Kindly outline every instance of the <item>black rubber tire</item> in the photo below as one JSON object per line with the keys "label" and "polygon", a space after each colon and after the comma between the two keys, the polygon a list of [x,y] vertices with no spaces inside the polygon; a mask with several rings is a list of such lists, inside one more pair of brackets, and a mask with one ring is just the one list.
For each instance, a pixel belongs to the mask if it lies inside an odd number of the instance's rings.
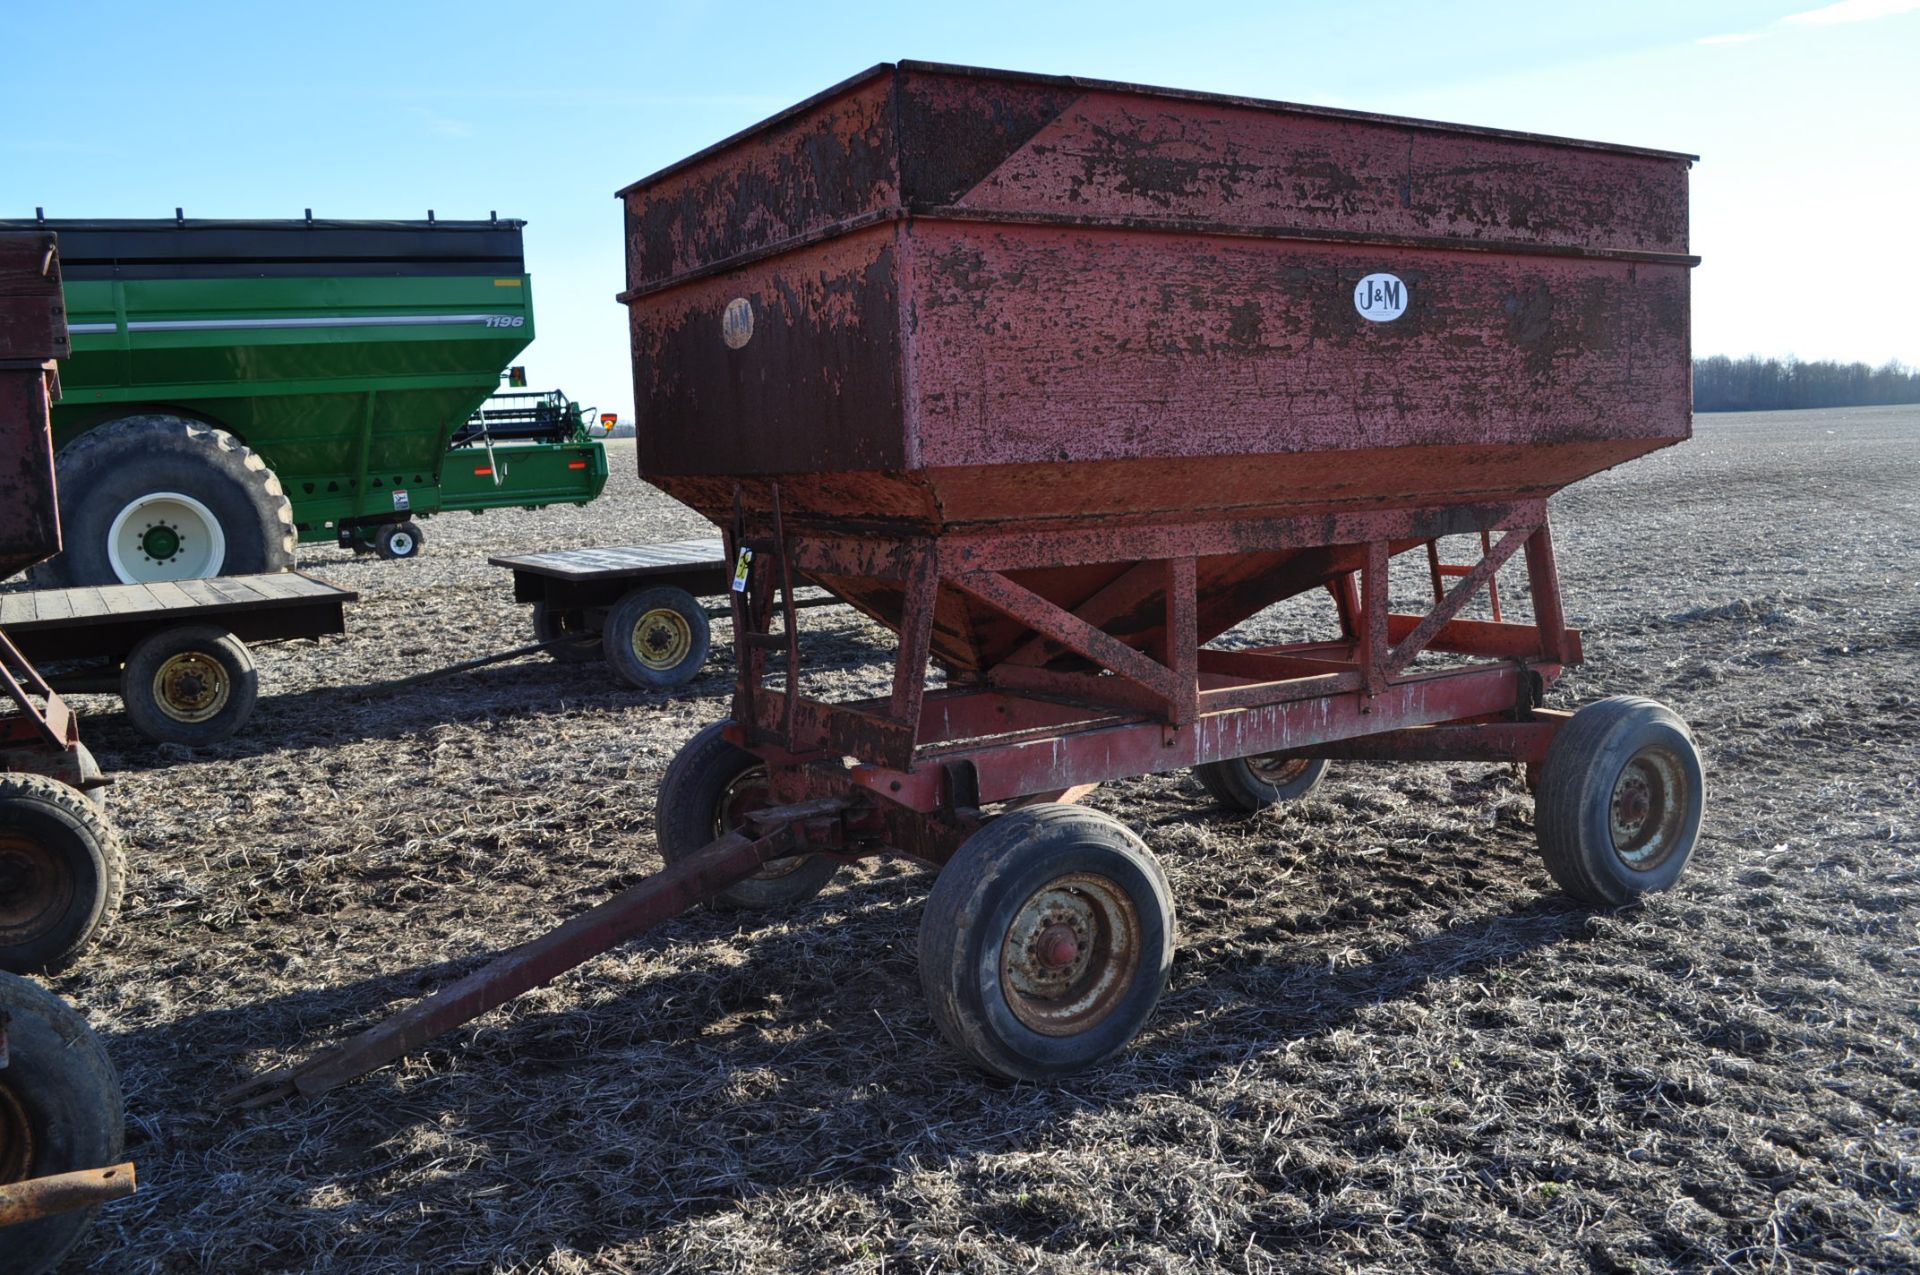
{"label": "black rubber tire", "polygon": [[[253,713],[258,697],[258,672],[248,648],[228,631],[211,625],[184,625],[147,636],[132,649],[121,672],[121,695],[130,724],[154,741],[200,746],[225,740],[241,729]],[[167,675],[171,694],[163,698],[163,689],[155,684],[163,669],[178,658],[183,660]],[[197,704],[189,697],[202,693],[219,703]]]}
{"label": "black rubber tire", "polygon": [[217,574],[230,575],[277,571],[293,566],[298,543],[291,502],[266,462],[222,428],[174,416],[143,415],[124,418],[91,429],[62,448],[55,461],[65,551],[34,569],[33,582],[38,588],[121,583],[108,557],[107,537],[115,518],[129,503],[151,493],[175,491],[200,500],[220,523],[226,554]]}
{"label": "black rubber tire", "polygon": [[394,524],[384,524],[376,530],[373,540],[373,550],[382,560],[405,560],[419,557],[425,548],[426,538],[417,523],[410,520]]}
{"label": "black rubber tire", "polygon": [[54,973],[71,965],[107,932],[121,905],[125,875],[125,850],[121,838],[103,812],[76,789],[44,776],[11,772],[0,776],[0,970],[24,973]]}
{"label": "black rubber tire", "polygon": [[[727,741],[721,734],[726,722],[703,727],[674,757],[658,789],[655,822],[657,843],[664,859],[671,865],[722,836],[720,806],[732,785],[763,764],[757,757]],[[771,864],[759,874],[728,888],[713,901],[716,908],[755,911],[795,906],[817,895],[831,880],[840,866],[836,860],[822,855],[805,855]]]}
{"label": "black rubber tire", "polygon": [[[8,1016],[9,1065],[0,1071],[0,1183],[118,1165],[124,1153],[124,1102],[118,1077],[101,1042],[74,1008],[29,980],[0,973],[0,1009]],[[85,1234],[100,1206],[62,1213],[6,1229],[0,1236],[1,1264],[10,1275],[41,1275],[56,1268]]]}
{"label": "black rubber tire", "polygon": [[[949,1044],[985,1071],[1012,1080],[1049,1081],[1095,1066],[1124,1050],[1149,1020],[1166,986],[1175,943],[1175,925],[1167,881],[1153,854],[1129,828],[1109,816],[1076,806],[1048,803],[1022,808],[999,817],[971,836],[941,870],[925,905],[918,939],[921,979],[933,1018]],[[1123,895],[1134,915],[1136,959],[1116,974],[1113,1004],[1081,1030],[1040,1031],[1022,1018],[1010,989],[1005,948],[1028,903],[1069,875],[1105,882],[1116,898]],[[1099,939],[1094,935],[1083,950],[1099,950]],[[1070,988],[1069,1005],[1081,993]]]}
{"label": "black rubber tire", "polygon": [[1256,770],[1257,758],[1238,758],[1193,766],[1193,772],[1210,795],[1222,805],[1246,813],[1253,813],[1283,802],[1300,799],[1318,787],[1325,777],[1329,764],[1326,759],[1299,759],[1307,763],[1277,782]]}
{"label": "black rubber tire", "polygon": [[698,674],[709,654],[711,641],[709,620],[699,602],[684,590],[672,587],[639,589],[624,595],[608,614],[603,627],[602,652],[607,662],[627,683],[644,690],[669,689],[684,684]]}
{"label": "black rubber tire", "polygon": [[600,626],[592,623],[589,615],[582,609],[553,608],[542,601],[533,604],[532,622],[536,641],[549,642],[572,635],[576,640],[547,648],[547,654],[557,662],[571,665],[602,660],[602,631]]}
{"label": "black rubber tire", "polygon": [[[1581,903],[1599,907],[1621,906],[1644,894],[1669,889],[1685,867],[1695,848],[1704,812],[1706,793],[1701,759],[1688,726],[1670,710],[1650,699],[1623,696],[1605,699],[1580,709],[1556,734],[1540,774],[1536,802],[1536,833],[1544,863],[1558,885]],[[1623,850],[1616,840],[1616,806],[1626,807],[1630,841]],[[1634,801],[1645,800],[1646,813],[1636,819]]]}

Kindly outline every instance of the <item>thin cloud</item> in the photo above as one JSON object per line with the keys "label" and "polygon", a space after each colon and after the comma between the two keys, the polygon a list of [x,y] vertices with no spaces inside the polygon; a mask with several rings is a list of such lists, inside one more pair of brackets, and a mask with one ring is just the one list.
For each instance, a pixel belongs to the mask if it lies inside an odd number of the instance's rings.
{"label": "thin cloud", "polygon": [[1805,25],[1832,25],[1870,21],[1898,15],[1920,9],[1920,0],[1839,0],[1839,2],[1816,9],[1790,15],[1780,19],[1782,23]]}
{"label": "thin cloud", "polygon": [[468,138],[474,135],[474,128],[468,121],[440,115],[423,110],[417,110],[423,129],[431,135],[449,138]]}
{"label": "thin cloud", "polygon": [[[1920,0],[1838,0],[1838,2],[1819,8],[1785,16],[1774,23],[1775,28],[1790,24],[1801,26],[1830,26],[1872,21],[1920,10]],[[1694,43],[1698,45],[1726,45],[1744,43],[1764,38],[1771,29],[1762,31],[1720,34],[1697,38]]]}

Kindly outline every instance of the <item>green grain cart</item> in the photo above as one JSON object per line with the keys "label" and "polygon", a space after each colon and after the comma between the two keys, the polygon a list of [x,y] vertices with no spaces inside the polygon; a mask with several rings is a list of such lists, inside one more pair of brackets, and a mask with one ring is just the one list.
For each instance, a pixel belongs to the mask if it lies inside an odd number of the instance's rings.
{"label": "green grain cart", "polygon": [[[64,552],[36,570],[36,583],[56,585],[145,582],[275,570],[292,565],[297,542],[330,541],[395,557],[413,556],[424,542],[415,519],[440,511],[587,502],[599,494],[607,477],[606,460],[577,409],[562,428],[498,443],[473,433],[469,420],[499,386],[502,369],[534,338],[530,280],[524,270],[520,221],[215,221],[176,219],[0,221],[0,229],[51,230],[58,233],[73,354],[60,368],[65,397],[53,411]],[[449,455],[450,442],[463,430],[466,443]]]}

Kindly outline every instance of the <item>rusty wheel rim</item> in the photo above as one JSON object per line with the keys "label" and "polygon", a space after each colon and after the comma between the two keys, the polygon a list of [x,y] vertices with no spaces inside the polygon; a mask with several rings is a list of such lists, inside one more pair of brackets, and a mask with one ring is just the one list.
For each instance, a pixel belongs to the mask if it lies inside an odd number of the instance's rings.
{"label": "rusty wheel rim", "polygon": [[1268,755],[1245,758],[1248,767],[1254,777],[1276,788],[1282,788],[1299,779],[1313,765],[1313,758],[1291,758]]}
{"label": "rusty wheel rim", "polygon": [[635,656],[644,666],[656,671],[671,671],[686,659],[694,644],[692,626],[685,616],[670,608],[656,608],[642,614],[635,626],[631,638],[631,646]]}
{"label": "rusty wheel rim", "polygon": [[1116,882],[1103,876],[1081,873],[1056,878],[1033,893],[1018,909],[1001,946],[999,976],[1005,1000],[1017,1019],[1029,1029],[1048,1036],[1071,1036],[1094,1029],[1122,1004],[1141,964],[1142,924],[1136,904]]}
{"label": "rusty wheel rim", "polygon": [[202,652],[188,651],[174,655],[162,663],[155,673],[152,684],[154,702],[169,718],[188,724],[204,722],[216,716],[228,704],[233,686],[226,669],[218,660]]}
{"label": "rusty wheel rim", "polygon": [[27,1180],[33,1160],[33,1142],[31,1125],[19,1100],[0,1072],[0,1183],[13,1183]]}
{"label": "rusty wheel rim", "polygon": [[[767,770],[764,764],[756,764],[743,771],[728,783],[716,800],[712,826],[712,838],[716,839],[739,828],[745,823],[747,814],[771,804]],[[773,860],[753,875],[749,880],[770,880],[787,876],[799,868],[806,856],[789,856]]]}
{"label": "rusty wheel rim", "polygon": [[59,859],[37,840],[16,833],[0,832],[0,940],[12,945],[33,939],[67,911],[75,897],[75,884],[68,873],[62,871]]}
{"label": "rusty wheel rim", "polygon": [[1609,801],[1609,828],[1613,849],[1622,862],[1636,871],[1649,871],[1664,862],[1677,848],[1687,808],[1686,774],[1679,757],[1665,748],[1649,747],[1631,757],[1616,779]]}

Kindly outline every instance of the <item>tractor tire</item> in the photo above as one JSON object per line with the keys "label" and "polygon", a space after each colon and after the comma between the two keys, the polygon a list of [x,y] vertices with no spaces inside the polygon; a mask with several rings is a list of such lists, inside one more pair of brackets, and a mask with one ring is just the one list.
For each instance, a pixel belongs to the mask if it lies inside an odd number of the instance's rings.
{"label": "tractor tire", "polygon": [[258,695],[258,672],[248,648],[228,631],[211,625],[185,625],[152,634],[140,641],[129,654],[121,673],[121,695],[129,722],[151,740],[194,746],[208,745],[227,739],[240,730],[253,713]]}
{"label": "tractor tire", "polygon": [[1253,813],[1283,802],[1300,799],[1315,790],[1325,777],[1329,763],[1324,759],[1294,758],[1274,758],[1256,756],[1202,764],[1194,767],[1193,772],[1210,795],[1223,806],[1246,813]]}
{"label": "tractor tire", "polygon": [[[51,1175],[109,1167],[119,1163],[123,1152],[123,1097],[118,1077],[102,1045],[80,1014],[60,999],[27,979],[0,973],[0,1018],[6,1022],[8,1062],[0,1071],[0,1185]],[[99,1211],[96,1207],[65,1212],[8,1228],[0,1237],[5,1269],[15,1275],[38,1275],[53,1270],[75,1247]]]}
{"label": "tractor tire", "polygon": [[69,966],[107,931],[121,904],[125,873],[125,850],[118,833],[100,810],[76,790],[45,776],[14,773],[0,775],[0,970],[51,974]]}
{"label": "tractor tire", "polygon": [[62,448],[55,461],[65,551],[34,570],[35,586],[54,587],[162,581],[275,571],[293,566],[298,542],[290,501],[266,463],[227,431],[195,420],[157,415],[128,417],[92,429]]}
{"label": "tractor tire", "polygon": [[[757,757],[724,739],[722,722],[701,729],[674,757],[658,789],[656,804],[656,838],[661,854],[669,864],[679,862],[740,825],[745,812],[767,805],[764,765]],[[797,905],[815,896],[831,881],[840,864],[824,855],[804,855],[775,860],[754,876],[729,887],[712,901],[720,909],[760,911]]]}
{"label": "tractor tire", "polygon": [[410,520],[399,523],[382,525],[376,531],[373,540],[373,551],[383,560],[400,560],[416,558],[423,552],[426,541],[423,533],[416,523]]}
{"label": "tractor tire", "polygon": [[1149,1020],[1167,983],[1176,938],[1170,891],[1154,855],[1130,829],[1110,816],[1077,806],[1049,803],[1019,809],[998,817],[967,839],[938,875],[925,905],[918,938],[921,981],[934,1021],[949,1043],[977,1067],[1009,1080],[1050,1081],[1084,1070],[1123,1051]]}
{"label": "tractor tire", "polygon": [[602,649],[605,659],[624,680],[642,690],[663,690],[682,685],[697,675],[708,657],[711,639],[708,617],[694,596],[675,587],[656,587],[629,592],[608,612],[603,631]]}
{"label": "tractor tire", "polygon": [[558,663],[577,664],[602,660],[602,630],[582,608],[555,608],[544,602],[537,602],[533,604],[532,622],[536,641],[544,643],[567,637],[571,640],[546,648],[546,653]]}
{"label": "tractor tire", "polygon": [[1576,900],[1594,907],[1616,907],[1673,885],[1695,849],[1704,812],[1705,786],[1701,759],[1687,725],[1669,709],[1647,698],[1611,697],[1582,708],[1556,733],[1541,771],[1536,799],[1536,834],[1542,858],[1556,883]]}

